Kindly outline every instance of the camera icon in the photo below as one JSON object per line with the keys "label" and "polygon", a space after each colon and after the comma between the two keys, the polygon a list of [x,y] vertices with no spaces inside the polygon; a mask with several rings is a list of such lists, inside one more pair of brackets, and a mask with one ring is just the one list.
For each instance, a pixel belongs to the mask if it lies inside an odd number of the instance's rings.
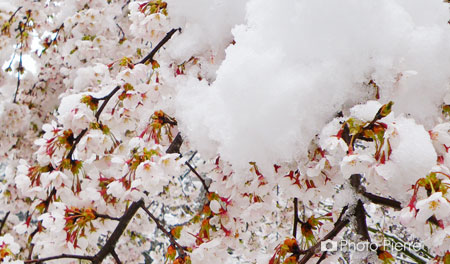
{"label": "camera icon", "polygon": [[337,251],[338,243],[338,242],[328,239],[329,240],[322,241],[321,244],[321,251],[325,251],[332,252]]}

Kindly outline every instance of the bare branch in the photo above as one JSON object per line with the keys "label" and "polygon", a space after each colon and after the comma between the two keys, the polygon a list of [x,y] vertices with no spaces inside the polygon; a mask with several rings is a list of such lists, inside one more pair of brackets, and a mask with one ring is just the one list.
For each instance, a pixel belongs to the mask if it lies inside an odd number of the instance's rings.
{"label": "bare branch", "polygon": [[135,64],[144,64],[148,62],[152,62],[153,60],[153,58],[159,49],[173,36],[176,31],[180,31],[181,33],[181,28],[177,28],[179,29],[173,29],[167,33],[165,37],[160,41],[150,53],[139,62]]}
{"label": "bare branch", "polygon": [[393,208],[397,210],[401,210],[402,209],[401,204],[402,203],[393,199],[383,197],[379,196],[373,194],[368,192],[364,192],[363,195],[365,197],[371,201],[371,202],[376,204],[388,206]]}
{"label": "bare branch", "polygon": [[362,200],[358,200],[355,210],[354,214],[356,219],[356,233],[360,235],[361,235],[363,241],[371,241],[366,221],[366,214]]}
{"label": "bare branch", "polygon": [[[120,88],[120,86],[116,86],[109,94],[104,97],[100,98],[96,98],[96,100],[103,100],[102,104],[99,109],[95,115],[97,122],[98,122],[100,116],[109,101]],[[72,156],[77,146],[81,140],[83,136],[87,133],[88,129],[89,128],[84,128],[80,133],[75,139],[73,144],[66,157],[68,159],[72,160]]]}
{"label": "bare branch", "polygon": [[187,161],[185,163],[189,168],[197,177],[201,182],[203,186],[207,193],[209,193],[209,188],[207,184],[206,183],[206,182],[199,174],[191,164]]}
{"label": "bare branch", "polygon": [[98,99],[99,100],[104,100],[102,104],[99,109],[95,115],[97,121],[97,123],[102,112],[106,106],[109,101],[120,88],[121,86],[118,85],[106,96],[102,98]]}
{"label": "bare branch", "polygon": [[111,254],[115,260],[116,262],[116,264],[122,264],[122,261],[121,263],[120,259],[114,249],[111,251]]}
{"label": "bare branch", "polygon": [[[304,257],[297,263],[302,264],[308,263],[306,262],[315,255],[317,250],[320,246],[321,242],[329,239],[333,239],[350,221],[348,217],[340,217],[336,222],[334,228],[326,235],[313,246],[308,249]],[[341,216],[344,215],[345,211],[347,210],[347,206],[346,206],[342,209],[341,214]]]}
{"label": "bare branch", "polygon": [[8,21],[8,22],[12,22],[12,21],[14,17],[18,12],[19,11],[24,7],[22,6],[21,6],[16,9],[16,10],[11,16]]}
{"label": "bare branch", "polygon": [[166,153],[171,154],[176,153],[180,154],[180,148],[183,142],[183,138],[181,137],[181,133],[178,133],[168,148],[167,147]]}
{"label": "bare branch", "polygon": [[297,225],[300,221],[298,215],[298,198],[294,198],[294,202],[293,200],[294,206],[294,216],[293,233],[293,237],[296,238],[297,236]]}
{"label": "bare branch", "polygon": [[155,223],[157,226],[157,228],[161,230],[169,239],[172,245],[176,246],[177,250],[179,255],[182,256],[186,255],[185,250],[184,252],[184,247],[179,244],[176,240],[174,236],[168,231],[167,230],[155,216],[143,205],[142,204],[142,208],[147,214]]}
{"label": "bare branch", "polygon": [[121,219],[122,218],[114,217],[104,214],[100,214],[96,212],[95,211],[95,216],[99,218],[102,218],[111,220],[120,221]]}
{"label": "bare branch", "polygon": [[134,216],[138,209],[144,206],[144,202],[141,198],[141,200],[132,203],[125,213],[120,219],[118,224],[113,232],[99,252],[92,258],[92,263],[97,264],[101,263],[106,257],[106,256],[114,251],[115,246],[119,239],[122,235],[126,228],[129,223]]}
{"label": "bare branch", "polygon": [[43,258],[37,259],[25,260],[24,263],[39,263],[44,261],[48,261],[58,259],[62,259],[67,258],[84,260],[88,260],[92,261],[93,260],[93,256],[72,255],[69,254],[62,254],[60,255]]}
{"label": "bare branch", "polygon": [[10,213],[9,210],[4,217],[1,223],[0,228],[0,236],[1,234],[1,233],[8,217]]}

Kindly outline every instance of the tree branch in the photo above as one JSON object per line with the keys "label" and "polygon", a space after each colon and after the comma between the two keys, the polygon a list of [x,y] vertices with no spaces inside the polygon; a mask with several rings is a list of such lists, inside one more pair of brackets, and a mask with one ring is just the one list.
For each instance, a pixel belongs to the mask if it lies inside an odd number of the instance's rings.
{"label": "tree branch", "polygon": [[181,137],[181,133],[179,132],[174,139],[168,148],[167,147],[166,153],[171,154],[176,153],[180,154],[180,148],[183,142],[183,138]]}
{"label": "tree branch", "polygon": [[[104,109],[109,101],[120,88],[121,86],[118,85],[107,95],[101,98],[94,98],[97,100],[103,100],[102,104],[98,110],[95,115],[97,122],[99,121],[99,118]],[[72,160],[72,156],[77,146],[81,140],[83,136],[87,133],[88,129],[89,128],[84,128],[80,133],[75,139],[73,144],[69,152],[66,157],[66,159],[68,159]]]}
{"label": "tree branch", "polygon": [[169,31],[166,35],[155,47],[150,53],[139,62],[135,64],[144,64],[148,62],[152,62],[153,60],[153,58],[159,49],[173,36],[176,31],[180,31],[181,33],[181,28],[177,28],[179,29],[173,29]]}
{"label": "tree branch", "polygon": [[296,238],[297,236],[297,225],[300,221],[298,215],[298,198],[294,198],[294,202],[293,200],[294,206],[294,215],[293,232],[293,237]]}
{"label": "tree branch", "polygon": [[66,159],[68,159],[72,160],[72,156],[75,150],[77,145],[78,145],[81,140],[82,137],[86,134],[88,129],[86,128],[85,127],[75,139],[73,144],[69,152],[66,157]]}
{"label": "tree branch", "polygon": [[93,256],[72,255],[69,254],[62,254],[60,255],[43,258],[37,259],[25,260],[24,263],[36,263],[40,262],[53,260],[57,259],[72,258],[72,259],[87,260],[91,261],[93,260]]}
{"label": "tree branch", "polygon": [[104,214],[100,214],[96,212],[95,211],[95,216],[101,218],[112,220],[118,221],[122,220],[120,219],[122,218],[114,217]]}
{"label": "tree branch", "polygon": [[1,235],[3,228],[10,213],[9,210],[4,217],[1,223],[0,230],[0,235]]}
{"label": "tree branch", "polygon": [[143,205],[141,207],[147,214],[155,223],[157,226],[157,228],[161,230],[169,239],[172,245],[176,246],[179,256],[184,256],[186,255],[184,247],[179,244],[176,240],[174,236],[168,231],[165,228],[155,216]]}
{"label": "tree branch", "polygon": [[366,214],[362,200],[358,200],[355,210],[354,214],[356,219],[356,233],[362,236],[362,240],[367,241],[371,241],[366,221]]}
{"label": "tree branch", "polygon": [[314,256],[322,241],[329,240],[327,239],[332,239],[351,221],[346,217],[340,217],[344,214],[348,207],[344,206],[341,212],[341,215],[336,223],[333,229],[313,246],[308,249],[304,257],[297,263],[302,264],[306,264],[308,260]]}
{"label": "tree branch", "polygon": [[121,262],[119,257],[115,251],[114,248],[111,252],[111,254],[115,260],[116,262],[116,264],[122,264],[122,262]]}
{"label": "tree branch", "polygon": [[125,213],[120,219],[118,224],[113,232],[99,252],[92,258],[92,263],[97,264],[101,263],[106,257],[106,256],[114,251],[115,246],[119,239],[122,235],[126,228],[129,223],[134,216],[138,209],[144,206],[144,202],[141,198],[141,200],[132,203]]}
{"label": "tree branch", "polygon": [[201,182],[206,192],[209,193],[209,188],[206,183],[206,182],[199,174],[191,164],[187,161],[185,163],[189,168],[197,177]]}
{"label": "tree branch", "polygon": [[364,192],[363,195],[365,197],[371,201],[371,202],[376,204],[388,206],[393,208],[397,210],[401,210],[402,209],[401,204],[402,203],[393,199],[381,197],[368,192]]}
{"label": "tree branch", "polygon": [[106,106],[109,101],[120,88],[121,86],[118,85],[106,96],[99,99],[97,100],[104,100],[102,104],[99,109],[95,115],[97,121],[98,123],[99,119],[100,115]]}

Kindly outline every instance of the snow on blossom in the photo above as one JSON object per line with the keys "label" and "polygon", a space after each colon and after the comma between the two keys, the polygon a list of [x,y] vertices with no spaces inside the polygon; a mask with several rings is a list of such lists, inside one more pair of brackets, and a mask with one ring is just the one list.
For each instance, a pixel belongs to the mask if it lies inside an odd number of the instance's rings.
{"label": "snow on blossom", "polygon": [[369,166],[375,162],[375,158],[368,156],[370,155],[349,155],[345,157],[344,158],[341,164],[341,171],[343,175],[344,178],[346,179],[350,178],[351,175],[356,174],[362,174],[366,172],[369,168]]}
{"label": "snow on blossom", "polygon": [[[381,100],[394,100],[394,110],[398,113],[410,113],[421,122],[429,123],[429,116],[436,113],[448,83],[450,51],[444,48],[450,40],[450,33],[447,29],[448,14],[445,4],[438,1],[427,2],[426,12],[419,12],[424,8],[425,2],[384,1],[372,2],[362,1],[326,2],[288,1],[282,5],[274,5],[268,0],[254,0],[247,3],[246,24],[236,26],[233,30],[235,45],[230,45],[226,51],[226,58],[218,70],[216,80],[210,85],[192,78],[180,90],[177,99],[178,105],[177,117],[190,140],[203,154],[219,152],[222,158],[244,168],[250,160],[262,164],[270,164],[298,157],[321,127],[345,104],[351,104],[366,99],[368,93],[375,93],[374,89],[366,85],[370,79],[374,79],[380,87]],[[427,97],[422,96],[423,89],[432,89]],[[406,74],[411,71],[417,71],[416,75]],[[198,105],[191,102],[203,102]]]}
{"label": "snow on blossom", "polygon": [[434,165],[436,164],[437,156],[428,133],[422,125],[416,124],[414,120],[400,116],[387,126],[392,126],[392,130],[385,132],[385,140],[388,139],[392,150],[390,157],[384,164],[380,164],[375,167],[375,171],[390,183],[386,187],[387,192],[397,198],[403,201],[407,199],[407,195],[404,190],[415,184],[418,179],[425,177]]}
{"label": "snow on blossom", "polygon": [[442,196],[442,192],[436,192],[432,194],[432,195],[425,199],[418,201],[416,205],[418,212],[416,217],[418,221],[423,222],[427,221],[429,217],[435,215],[438,220],[446,218],[450,216],[450,203]]}
{"label": "snow on blossom", "polygon": [[446,122],[447,123],[442,123],[435,126],[430,132],[433,144],[436,150],[440,155],[444,155],[448,153],[447,148],[450,147],[450,123]]}

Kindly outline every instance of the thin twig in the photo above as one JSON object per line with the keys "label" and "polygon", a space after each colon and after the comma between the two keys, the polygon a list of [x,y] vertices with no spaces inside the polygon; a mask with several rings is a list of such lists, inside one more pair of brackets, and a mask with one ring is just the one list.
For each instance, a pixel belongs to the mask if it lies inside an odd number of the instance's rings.
{"label": "thin twig", "polygon": [[4,217],[1,224],[0,229],[0,236],[1,234],[1,233],[8,217],[10,213],[9,210]]}
{"label": "thin twig", "polygon": [[119,29],[120,30],[119,35],[121,34],[122,35],[121,39],[124,39],[125,38],[125,34],[121,26],[117,23],[116,24],[116,25]]}
{"label": "thin twig", "polygon": [[118,221],[122,220],[120,219],[122,218],[114,217],[104,214],[100,214],[95,212],[95,216],[101,218],[112,220]]}
{"label": "thin twig", "polygon": [[293,200],[294,206],[294,220],[293,233],[293,237],[296,238],[297,238],[297,225],[300,221],[298,215],[298,198],[294,198],[294,202]]}
{"label": "thin twig", "polygon": [[92,256],[73,255],[69,254],[62,254],[60,255],[43,258],[37,259],[25,260],[24,263],[36,263],[40,262],[53,260],[58,259],[70,258],[73,259],[87,260],[92,261],[94,257]]}
{"label": "thin twig", "polygon": [[51,40],[47,47],[43,49],[40,55],[38,56],[40,57],[45,53],[47,49],[51,47],[51,45],[55,42],[59,35],[60,30],[65,27],[63,22],[56,30],[54,33],[56,33],[55,37],[51,39]]}
{"label": "thin twig", "polygon": [[209,193],[209,188],[206,183],[206,181],[204,180],[190,163],[186,161],[185,163],[189,168],[198,178],[201,182],[206,192]]}
{"label": "thin twig", "polygon": [[157,228],[161,230],[169,239],[172,245],[176,246],[177,250],[179,255],[182,256],[186,255],[185,250],[184,252],[184,247],[182,246],[178,243],[173,235],[165,229],[165,228],[155,216],[143,205],[142,208],[153,221],[154,221],[157,226]]}
{"label": "thin twig", "polygon": [[[20,73],[21,71],[23,66],[22,63],[23,52],[21,50],[20,52],[19,59],[19,63],[17,77],[17,84],[13,100],[13,103],[16,103],[17,101],[17,96],[19,89],[21,81],[21,77],[20,79],[21,73]],[[23,31],[22,30],[20,34],[22,34]]]}
{"label": "thin twig", "polygon": [[120,88],[122,86],[116,86],[107,96],[102,98],[103,102],[99,109],[95,115],[97,121],[98,123],[99,119],[100,115],[106,106],[109,101]]}
{"label": "thin twig", "polygon": [[136,64],[144,64],[148,62],[152,62],[153,60],[153,58],[159,49],[173,36],[176,31],[181,31],[181,28],[177,28],[179,29],[173,29],[169,31],[166,35],[155,47],[150,53],[139,62]]}
{"label": "thin twig", "polygon": [[76,147],[81,140],[81,139],[86,133],[88,129],[86,128],[85,127],[75,139],[73,144],[66,157],[66,159],[68,159],[72,160],[72,156],[76,148]]}
{"label": "thin twig", "polygon": [[[106,105],[109,101],[120,88],[120,86],[116,86],[109,94],[104,97],[100,98],[95,98],[98,100],[103,100],[102,104],[99,109],[95,115],[97,122],[98,122],[100,116],[106,106]],[[87,133],[88,129],[89,128],[84,128],[80,133],[75,139],[73,144],[66,157],[66,159],[69,159],[73,161],[72,156],[77,146],[81,140],[83,136]]]}
{"label": "thin twig", "polygon": [[18,7],[16,11],[12,14],[8,21],[9,23],[13,21],[12,20],[16,14],[17,14],[19,10],[23,8],[23,6],[19,6],[21,7]]}
{"label": "thin twig", "polygon": [[320,264],[322,261],[326,259],[327,255],[327,252],[329,251],[325,251],[325,253],[324,251],[319,259],[316,264]]}

